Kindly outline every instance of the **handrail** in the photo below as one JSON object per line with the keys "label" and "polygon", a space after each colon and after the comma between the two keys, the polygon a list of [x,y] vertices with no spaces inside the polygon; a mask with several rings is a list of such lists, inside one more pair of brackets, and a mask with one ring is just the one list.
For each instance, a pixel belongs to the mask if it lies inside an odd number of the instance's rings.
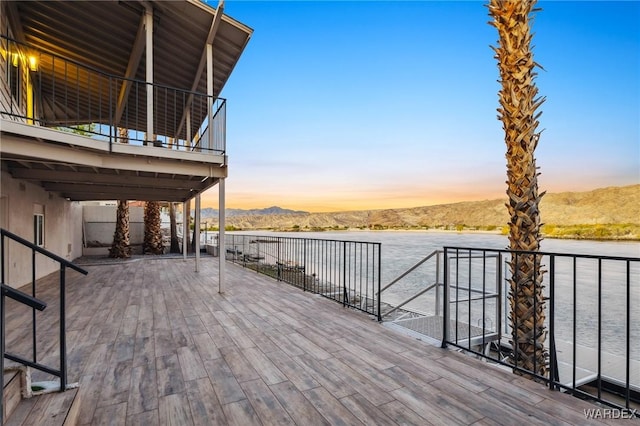
{"label": "handrail", "polygon": [[15,241],[52,259],[65,266],[75,270],[83,274],[83,275],[87,275],[89,273],[85,269],[81,268],[68,260],[61,257],[19,236],[4,229],[0,228],[0,236],[6,236]]}
{"label": "handrail", "polygon": [[[4,389],[4,362],[5,358],[42,371],[60,378],[60,390],[64,391],[67,386],[66,345],[66,307],[65,286],[66,268],[70,268],[86,276],[88,271],[57,255],[7,230],[0,228],[0,282],[1,286],[0,297],[0,389]],[[59,351],[60,365],[59,370],[37,362],[35,310],[43,311],[47,305],[44,301],[37,299],[35,285],[36,269],[35,256],[37,252],[61,264],[59,270],[60,275],[59,282],[60,300],[59,323]],[[32,321],[33,347],[33,360],[6,352],[5,307],[5,296],[10,298],[33,309]],[[32,255],[32,295],[28,295],[5,284],[5,237],[31,249]],[[0,412],[4,413],[4,400],[0,397]],[[0,426],[4,421],[0,416]]]}
{"label": "handrail", "polygon": [[[456,258],[452,265],[445,261],[445,294],[451,293],[451,301],[457,306],[455,315],[449,308],[449,303],[443,303],[442,347],[451,346],[508,367],[547,384],[550,389],[566,391],[582,398],[591,399],[620,410],[630,418],[638,416],[631,406],[640,396],[640,384],[631,372],[640,367],[640,360],[630,351],[633,346],[632,320],[638,312],[638,305],[632,301],[632,293],[640,284],[636,271],[640,268],[640,257],[616,256],[502,249],[444,246],[445,259]],[[502,329],[502,305],[508,301],[517,285],[512,284],[513,272],[505,265],[510,264],[518,271],[519,265],[532,257],[531,276],[525,279],[535,287],[531,292],[540,291],[543,301],[530,296],[533,307],[520,316],[516,316],[517,310],[510,308],[508,328]],[[465,336],[459,337],[456,332],[468,314],[458,315],[459,306],[471,315],[472,309],[480,324],[494,320],[498,322],[494,332],[498,335],[496,351],[479,350]],[[537,369],[536,359],[532,364],[525,364],[519,356],[518,348],[524,343],[531,344],[536,333],[543,333],[547,337],[540,345],[536,339],[535,350],[541,350],[545,360],[544,368]],[[472,282],[481,282],[483,291],[490,287],[495,277],[495,291],[480,297],[473,295]],[[458,264],[461,252],[469,254],[468,259],[479,259],[474,263]],[[577,303],[579,297],[596,298],[595,309],[589,304]],[[495,318],[489,304],[485,304],[488,298],[497,298]],[[518,325],[532,323],[532,330],[519,330]],[[461,293],[450,291],[455,285],[463,285]],[[609,322],[606,329],[604,323],[605,311]],[[493,261],[487,263],[488,258],[497,259],[494,270]],[[502,340],[503,333],[510,338],[508,342]],[[578,347],[585,351],[577,356]],[[480,302],[472,308],[472,300]],[[503,349],[508,350],[509,356],[504,356]],[[488,341],[482,333],[483,344]],[[610,334],[603,330],[616,330]],[[620,395],[612,398],[611,393]]]}
{"label": "handrail", "polygon": [[8,297],[20,303],[28,306],[39,311],[43,311],[47,307],[46,303],[38,299],[18,290],[8,286],[3,283],[0,283],[0,287],[2,291],[3,296]]}

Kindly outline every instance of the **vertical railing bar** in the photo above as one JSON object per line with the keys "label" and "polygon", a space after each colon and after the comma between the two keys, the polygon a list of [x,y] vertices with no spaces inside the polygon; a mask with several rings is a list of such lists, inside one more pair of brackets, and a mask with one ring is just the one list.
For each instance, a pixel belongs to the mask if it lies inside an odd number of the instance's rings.
{"label": "vertical railing bar", "polygon": [[597,342],[597,391],[598,399],[601,400],[602,396],[602,326],[602,260],[600,257],[598,260],[598,284],[597,282],[598,290],[598,317],[597,319],[598,323],[597,327],[598,331]]}
{"label": "vertical railing bar", "polygon": [[60,347],[60,390],[63,391],[66,389],[67,380],[66,357],[66,282],[66,278],[65,274],[66,270],[66,265],[61,265],[60,270]]}
{"label": "vertical railing bar", "polygon": [[471,336],[472,338],[471,324],[472,294],[473,294],[472,289],[472,258],[473,254],[471,249],[469,249],[468,270],[468,292],[467,296],[468,302],[468,322],[467,326],[468,330],[468,346],[471,350]]}
{"label": "vertical railing bar", "polygon": [[[32,307],[32,355],[34,363],[37,362],[37,338],[36,340],[37,326],[36,309]],[[32,289],[32,295],[35,299],[36,295],[36,253],[35,249],[32,249],[32,260],[31,258],[32,264],[32,281],[31,285]],[[35,237],[37,240],[37,229],[36,231]],[[37,227],[37,223],[35,226]]]}
{"label": "vertical railing bar", "polygon": [[443,260],[443,311],[443,321],[442,319],[443,326],[443,330],[441,347],[446,348],[448,340],[448,334],[449,322],[448,318],[449,314],[449,308],[448,304],[449,294],[449,283],[448,260],[448,247],[444,247]]}
{"label": "vertical railing bar", "polygon": [[381,244],[377,244],[376,247],[378,248],[377,253],[378,253],[377,264],[377,268],[378,272],[377,277],[377,296],[377,307],[378,321],[380,322],[382,321],[381,310],[381,268]]}
{"label": "vertical railing bar", "polygon": [[514,342],[514,364],[517,369],[518,366],[518,361],[520,349],[519,337],[518,333],[519,327],[519,320],[516,303],[518,299],[519,291],[519,280],[521,275],[519,271],[518,262],[518,252],[514,251],[512,254],[514,266],[511,279],[514,285],[511,287],[514,287],[512,296],[514,305],[511,309],[513,320],[513,325],[512,334]]}
{"label": "vertical railing bar", "polygon": [[459,342],[458,328],[459,318],[459,310],[460,312],[459,303],[459,286],[460,288],[459,276],[460,272],[459,271],[460,254],[458,248],[456,248],[456,253],[455,274],[456,278],[455,279],[456,286],[455,307],[455,329],[454,333],[455,339],[455,343],[458,344]]}
{"label": "vertical railing bar", "polygon": [[557,360],[557,356],[555,344],[555,256],[550,254],[549,287],[549,293],[550,297],[549,304],[549,325],[551,349],[550,358],[550,376],[549,385],[552,390],[558,389],[557,384],[558,379]]}
{"label": "vertical railing bar", "polygon": [[440,281],[440,267],[441,255],[439,251],[436,254],[435,277],[436,288],[435,289],[435,312],[436,316],[439,316],[441,311],[440,306],[441,299],[440,294],[441,292],[439,283]]}
{"label": "vertical railing bar", "polygon": [[572,256],[572,261],[573,277],[572,281],[573,289],[572,325],[572,388],[575,392],[576,386],[576,381],[577,347],[576,349],[577,341],[577,335],[576,337],[577,329],[577,284],[577,260],[576,256]]}
{"label": "vertical railing bar", "polygon": [[[0,389],[2,389],[2,395],[0,398],[0,425],[4,424],[4,365],[5,343],[5,329],[6,325],[5,316],[5,298],[4,291],[0,290]],[[0,283],[5,285],[5,239],[4,230],[0,230]]]}
{"label": "vertical railing bar", "polygon": [[631,347],[631,283],[630,278],[631,274],[630,269],[630,262],[628,259],[626,262],[626,375],[625,398],[626,406],[627,411],[630,407],[630,369]]}
{"label": "vertical railing bar", "polygon": [[496,320],[498,323],[496,327],[498,332],[498,343],[500,346],[502,339],[502,310],[503,288],[503,272],[502,268],[503,262],[502,251],[499,251],[496,260],[496,266],[497,272],[496,277],[497,283],[497,291],[498,297],[496,310],[497,312],[497,316]]}
{"label": "vertical railing bar", "polygon": [[303,291],[307,292],[307,273],[308,269],[307,264],[307,244],[308,240],[305,238],[303,241],[303,272],[304,270],[303,279]]}
{"label": "vertical railing bar", "polygon": [[484,351],[486,343],[486,325],[485,327],[486,319],[486,254],[487,256],[486,250],[482,250],[482,258],[483,262],[482,267],[482,346]]}
{"label": "vertical railing bar", "polygon": [[536,376],[538,374],[537,365],[538,350],[537,343],[536,326],[538,317],[537,308],[537,268],[537,255],[530,255],[533,259],[533,277],[532,275],[533,283],[533,290],[534,288],[533,297],[533,327],[532,344],[534,349],[533,360],[533,372]]}

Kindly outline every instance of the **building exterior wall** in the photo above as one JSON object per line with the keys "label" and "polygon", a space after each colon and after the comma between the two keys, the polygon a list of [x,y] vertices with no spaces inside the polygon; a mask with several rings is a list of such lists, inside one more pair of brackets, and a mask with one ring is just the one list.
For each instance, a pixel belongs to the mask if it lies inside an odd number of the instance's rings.
{"label": "building exterior wall", "polygon": [[[44,190],[40,187],[25,181],[14,179],[6,172],[2,170],[0,178],[0,213],[2,217],[0,222],[5,229],[29,241],[34,241],[34,214],[44,214],[44,248],[59,256],[71,261],[82,255],[82,206],[77,202],[72,202]],[[5,261],[5,282],[12,287],[20,287],[32,281],[32,255],[30,250],[12,241],[6,243],[7,253]],[[59,264],[39,254],[36,257],[36,278],[40,278],[59,269]]]}
{"label": "building exterior wall", "polygon": [[[113,241],[117,211],[117,206],[107,205],[93,205],[83,204],[84,238],[85,245],[89,248],[102,247],[110,247]],[[130,242],[131,246],[141,246],[144,239],[144,207],[129,206],[129,220]],[[93,250],[85,250],[85,254],[89,254],[97,251]],[[98,253],[107,253],[107,250],[102,250]]]}
{"label": "building exterior wall", "polygon": [[[30,79],[30,72],[27,63],[28,60],[25,52],[19,50],[18,45],[5,39],[0,39],[0,111],[9,111],[14,115],[6,117],[17,121],[25,122],[24,118],[27,114],[28,96],[33,89]],[[0,2],[0,34],[11,38],[15,38],[13,32],[8,23],[8,15],[5,10],[6,2]],[[17,97],[12,96],[11,85],[9,79],[18,77],[18,84],[19,88]],[[34,112],[32,109],[30,117],[33,117]]]}

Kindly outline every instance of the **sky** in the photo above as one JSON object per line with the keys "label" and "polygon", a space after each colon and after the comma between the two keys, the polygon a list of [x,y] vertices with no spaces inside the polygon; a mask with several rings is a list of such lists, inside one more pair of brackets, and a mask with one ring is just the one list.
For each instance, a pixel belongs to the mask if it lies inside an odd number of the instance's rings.
{"label": "sky", "polygon": [[[490,25],[485,1],[422,1],[400,2],[370,1],[225,1],[225,13],[255,30],[221,95],[227,99],[227,153],[229,157],[229,176],[226,181],[226,208],[261,208],[275,205],[291,209],[321,212],[413,207],[463,201],[506,198],[506,147],[501,123],[497,117],[499,78],[496,60],[490,46],[497,46],[497,30]],[[535,82],[544,98],[539,129],[542,133],[536,153],[540,192],[581,191],[640,183],[640,1],[539,1],[533,24],[534,60],[541,65]],[[203,206],[217,206],[217,186],[203,195]]]}

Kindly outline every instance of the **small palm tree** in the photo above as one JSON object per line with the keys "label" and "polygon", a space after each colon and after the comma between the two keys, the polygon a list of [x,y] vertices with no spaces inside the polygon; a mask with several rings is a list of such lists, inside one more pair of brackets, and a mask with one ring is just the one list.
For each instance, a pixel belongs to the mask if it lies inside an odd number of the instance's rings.
{"label": "small palm tree", "polygon": [[[536,131],[541,112],[536,112],[545,99],[539,95],[534,80],[537,74],[534,70],[539,65],[534,62],[531,47],[532,37],[530,23],[536,0],[490,0],[488,8],[499,37],[499,46],[494,49],[498,63],[502,87],[499,93],[499,118],[503,124],[507,149],[507,194],[509,199],[507,206],[510,217],[509,228],[510,249],[514,251],[538,251],[541,239],[539,205],[542,194],[538,194],[537,169],[534,154],[540,135]],[[509,296],[512,333],[513,361],[516,366],[544,377],[547,370],[547,352],[544,345],[546,337],[545,316],[545,303],[542,284],[541,257],[536,254],[513,254],[509,263],[511,272]]]}
{"label": "small palm tree", "polygon": [[[130,258],[132,250],[130,243],[129,220],[129,208],[127,200],[120,200],[118,203],[116,221],[116,226],[111,249],[109,251],[109,257],[114,258]],[[118,128],[118,138],[121,143],[128,143],[128,130],[125,128]]]}
{"label": "small palm tree", "polygon": [[143,253],[146,254],[163,254],[163,247],[161,229],[161,225],[160,204],[156,201],[150,201],[145,203],[144,214],[144,230]]}
{"label": "small palm tree", "polygon": [[130,243],[129,228],[129,208],[127,199],[118,201],[116,223],[112,245],[109,251],[109,257],[114,258],[130,258],[132,250]]}

